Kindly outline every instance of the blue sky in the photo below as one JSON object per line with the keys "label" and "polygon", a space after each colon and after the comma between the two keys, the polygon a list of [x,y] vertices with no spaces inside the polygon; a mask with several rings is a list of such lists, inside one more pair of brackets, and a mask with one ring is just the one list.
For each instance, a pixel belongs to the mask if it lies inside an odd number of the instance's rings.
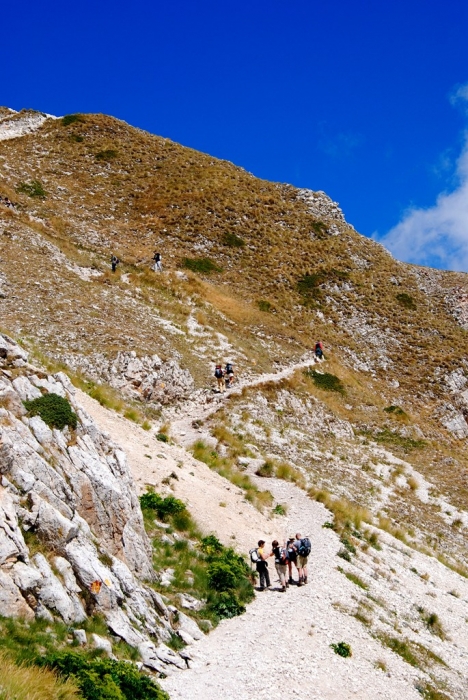
{"label": "blue sky", "polygon": [[0,103],[16,109],[29,107],[59,115],[78,111],[108,113],[155,133],[231,161],[264,178],[322,190],[340,203],[347,218],[361,233],[381,239],[398,257],[420,263],[468,270],[468,213],[464,207],[464,192],[468,193],[467,134],[468,124],[468,0],[394,0],[387,4],[375,0],[314,2],[310,0],[255,0],[232,2],[189,0],[83,1],[76,3],[25,0],[19,7],[11,3],[2,8],[2,38],[0,53],[4,69]]}

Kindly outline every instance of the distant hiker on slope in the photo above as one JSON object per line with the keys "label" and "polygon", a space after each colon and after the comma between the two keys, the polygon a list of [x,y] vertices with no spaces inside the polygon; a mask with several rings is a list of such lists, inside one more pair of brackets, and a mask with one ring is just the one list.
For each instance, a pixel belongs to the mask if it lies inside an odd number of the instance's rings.
{"label": "distant hiker on slope", "polygon": [[228,362],[227,362],[225,366],[225,376],[226,388],[228,388],[233,384],[234,378],[234,368],[232,364]]}
{"label": "distant hiker on slope", "polygon": [[323,350],[323,345],[321,341],[317,341],[314,350],[315,358],[320,361],[324,359]]}
{"label": "distant hiker on slope", "polygon": [[281,591],[285,592],[289,584],[287,578],[287,550],[286,546],[280,546],[277,540],[272,541],[272,552],[275,558],[275,566],[279,579],[281,587]]}
{"label": "distant hiker on slope", "polygon": [[296,539],[294,543],[294,546],[297,552],[297,566],[299,577],[298,586],[300,586],[307,583],[307,574],[308,576],[307,567],[308,557],[311,550],[311,544],[308,537],[302,537],[301,533],[296,533]]}
{"label": "distant hiker on slope", "polygon": [[154,263],[153,268],[154,271],[157,271],[162,272],[161,255],[159,252],[155,252],[153,258]]}
{"label": "distant hiker on slope", "polygon": [[112,272],[115,272],[116,270],[117,265],[121,262],[120,261],[117,256],[113,254],[111,257],[111,262]]}
{"label": "distant hiker on slope", "polygon": [[219,392],[222,393],[225,391],[224,372],[221,365],[217,363],[215,370],[214,375],[217,380],[217,387]]}

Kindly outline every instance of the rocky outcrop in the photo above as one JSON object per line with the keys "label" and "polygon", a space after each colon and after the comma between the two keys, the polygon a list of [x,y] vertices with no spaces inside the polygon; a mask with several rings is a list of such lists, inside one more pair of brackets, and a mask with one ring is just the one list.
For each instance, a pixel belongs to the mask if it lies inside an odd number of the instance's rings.
{"label": "rocky outcrop", "polygon": [[8,108],[7,112],[0,115],[0,141],[16,138],[32,132],[36,130],[49,118],[56,119],[54,116],[32,110],[22,110],[19,112]]}
{"label": "rocky outcrop", "polygon": [[131,398],[159,405],[167,405],[181,399],[187,398],[194,389],[194,381],[189,371],[181,368],[176,359],[164,361],[157,355],[138,357],[135,351],[119,352],[112,361],[99,352],[89,356],[74,355],[61,358],[72,368],[78,370],[95,380],[108,383]]}
{"label": "rocky outcrop", "polygon": [[[344,215],[337,202],[335,202],[327,195],[322,191],[314,191],[305,188],[297,190],[297,198],[305,202],[310,213],[319,219],[331,219],[353,228],[351,225],[346,222]],[[328,228],[328,232],[333,235],[339,234],[339,229],[332,223]]]}
{"label": "rocky outcrop", "polygon": [[[167,608],[161,596],[142,582],[154,579],[151,547],[144,528],[141,510],[123,451],[98,429],[93,421],[76,402],[73,387],[65,374],[46,375],[28,364],[27,354],[8,337],[0,334],[0,615],[47,619],[60,618],[69,624],[78,624],[94,613],[100,613],[106,620],[110,630],[129,644],[144,650],[143,661],[147,656],[150,668],[167,673],[169,666],[185,666],[185,661],[163,644],[172,634],[172,610]],[[76,430],[51,428],[38,416],[29,417],[22,401],[39,397],[46,393],[53,393],[68,399],[78,418]],[[190,635],[193,640],[199,627],[195,626]]]}

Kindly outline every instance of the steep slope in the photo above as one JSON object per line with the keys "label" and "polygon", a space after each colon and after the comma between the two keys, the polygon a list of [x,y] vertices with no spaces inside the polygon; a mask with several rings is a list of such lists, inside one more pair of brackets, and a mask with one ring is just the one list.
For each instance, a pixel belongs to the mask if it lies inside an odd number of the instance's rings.
{"label": "steep slope", "polygon": [[[295,482],[334,510],[337,532],[359,551],[359,529],[352,530],[355,519],[381,529],[466,575],[466,529],[468,525],[468,441],[467,275],[411,266],[395,260],[382,246],[358,234],[327,195],[260,180],[240,168],[144,132],[104,115],[69,115],[61,120],[26,114],[0,110],[0,131],[13,120],[26,125],[0,144],[0,194],[15,203],[11,207],[0,201],[0,298],[2,326],[53,372],[64,369],[75,383],[121,411],[187,446],[196,440],[195,455],[245,489],[245,494],[271,515],[272,496],[252,489],[257,471]],[[232,360],[241,383],[229,396],[212,393],[213,362]],[[326,363],[314,364],[310,352],[316,339],[324,341]],[[163,274],[150,270],[154,250],[163,253]],[[111,252],[122,260],[116,273],[109,271]],[[296,370],[274,378],[275,372],[301,364]]]}

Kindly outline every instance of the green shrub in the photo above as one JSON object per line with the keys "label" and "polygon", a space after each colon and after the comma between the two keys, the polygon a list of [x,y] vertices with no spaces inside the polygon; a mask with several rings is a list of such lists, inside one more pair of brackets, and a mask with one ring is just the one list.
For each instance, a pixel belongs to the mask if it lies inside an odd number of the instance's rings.
{"label": "green shrub", "polygon": [[339,393],[342,395],[346,394],[345,388],[341,380],[336,376],[330,373],[321,373],[315,370],[305,370],[304,374],[313,380],[315,385],[320,389]]}
{"label": "green shrub", "polygon": [[345,281],[350,277],[348,272],[335,269],[330,269],[328,270],[319,270],[313,273],[307,273],[297,281],[297,290],[303,297],[306,304],[311,301],[318,301],[322,299],[323,293],[319,286],[327,282],[334,282]]}
{"label": "green shrub", "polygon": [[271,312],[274,308],[270,302],[265,300],[258,300],[257,303],[258,308],[263,312]]}
{"label": "green shrub", "polygon": [[28,183],[24,182],[20,182],[16,188],[17,192],[25,194],[32,198],[45,199],[47,195],[40,181],[36,180],[32,180],[32,181]]}
{"label": "green shrub", "polygon": [[39,660],[40,665],[46,666],[56,671],[62,676],[71,678],[77,685],[85,700],[169,700],[169,696],[148,676],[142,673],[132,664],[127,662],[101,658],[92,658],[77,652],[66,651],[49,654]]}
{"label": "green shrub", "polygon": [[200,548],[202,552],[206,554],[208,558],[212,558],[219,555],[223,551],[224,547],[218,539],[213,535],[209,535],[201,539]]}
{"label": "green shrub", "polygon": [[257,476],[264,477],[273,477],[274,475],[274,466],[271,462],[267,461],[265,463],[258,468],[255,472]]}
{"label": "green shrub", "polygon": [[210,274],[213,272],[222,272],[222,268],[220,267],[209,258],[184,258],[182,265],[185,268],[197,273]]}
{"label": "green shrub", "polygon": [[172,496],[169,496],[164,498],[152,491],[150,491],[140,496],[140,504],[142,509],[155,511],[158,517],[164,520],[169,516],[174,516],[181,513],[186,510],[185,504],[180,500]]}
{"label": "green shrub", "polygon": [[405,411],[400,407],[395,405],[390,405],[392,406],[385,407],[384,410],[386,413],[402,417],[407,415]]}
{"label": "green shrub", "polygon": [[345,658],[352,656],[352,650],[350,645],[344,642],[340,642],[336,644],[333,643],[329,645],[334,651],[337,654]]}
{"label": "green shrub", "polygon": [[240,603],[236,595],[231,591],[223,591],[218,596],[216,600],[211,606],[216,615],[220,618],[231,618],[243,614],[246,609],[244,605]]}
{"label": "green shrub", "polygon": [[210,587],[217,591],[221,592],[231,590],[236,587],[236,575],[228,563],[220,561],[214,563],[208,568],[209,583]]}
{"label": "green shrub", "polygon": [[282,516],[286,515],[287,511],[287,508],[281,504],[276,504],[274,508],[273,509],[273,514]]}
{"label": "green shrub", "polygon": [[410,310],[415,310],[417,307],[415,302],[413,298],[409,294],[405,293],[400,293],[396,295],[397,302],[403,307]]}
{"label": "green shrub", "polygon": [[325,238],[327,234],[327,228],[325,223],[319,220],[318,220],[311,222],[310,227],[314,233],[315,233],[318,238]]}
{"label": "green shrub", "polygon": [[162,442],[167,443],[169,442],[169,438],[166,433],[159,432],[158,434],[157,432],[156,438],[157,440]]}
{"label": "green shrub", "polygon": [[84,122],[85,120],[82,114],[70,114],[66,115],[62,118],[61,123],[63,126],[67,126],[73,123],[78,122]]}
{"label": "green shrub", "polygon": [[240,248],[245,246],[245,241],[241,238],[235,234],[231,232],[226,232],[223,237],[223,241],[224,245],[236,248]]}
{"label": "green shrub", "polygon": [[39,415],[42,419],[49,427],[61,430],[67,425],[74,429],[77,427],[77,415],[73,412],[68,400],[54,393],[48,393],[39,398],[29,401],[24,401],[24,406],[32,416]]}
{"label": "green shrub", "polygon": [[116,158],[118,154],[116,150],[110,149],[106,149],[108,150],[103,150],[95,154],[95,156],[96,160],[103,161],[108,161],[112,160]]}

